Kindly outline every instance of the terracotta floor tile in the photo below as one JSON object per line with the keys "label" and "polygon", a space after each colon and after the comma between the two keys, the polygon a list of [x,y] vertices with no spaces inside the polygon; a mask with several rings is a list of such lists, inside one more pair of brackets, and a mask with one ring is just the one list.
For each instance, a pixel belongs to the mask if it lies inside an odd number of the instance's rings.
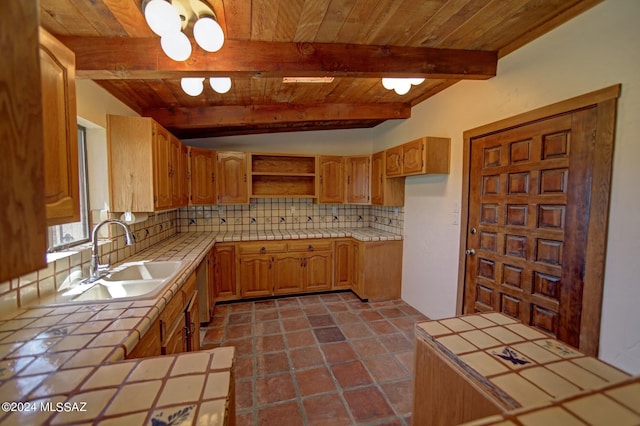
{"label": "terracotta floor tile", "polygon": [[286,333],[285,332],[285,337],[288,347],[291,348],[304,346],[315,345],[316,343],[314,336],[311,330],[302,330]]}
{"label": "terracotta floor tile", "polygon": [[320,298],[324,303],[341,302],[343,301],[339,294],[335,293],[326,293],[328,294],[323,294],[319,295]]}
{"label": "terracotta floor tile", "polygon": [[380,320],[384,319],[382,315],[376,311],[374,310],[363,310],[359,315],[362,320],[367,321],[373,321]]}
{"label": "terracotta floor tile", "polygon": [[330,372],[326,367],[322,366],[322,367],[310,369],[298,372],[295,375],[299,390],[302,397],[314,395],[322,393],[335,392],[337,389]]}
{"label": "terracotta floor tile", "polygon": [[277,309],[270,309],[268,310],[260,311],[256,311],[255,315],[256,321],[257,322],[271,320],[275,320],[279,319],[279,314]]}
{"label": "terracotta floor tile", "polygon": [[234,313],[229,315],[228,320],[228,324],[231,325],[248,324],[252,323],[253,319],[253,314],[250,312],[243,312],[241,313]]}
{"label": "terracotta floor tile", "polygon": [[267,406],[258,410],[258,425],[263,426],[304,426],[302,412],[298,401],[294,401],[281,404]]}
{"label": "terracotta floor tile", "polygon": [[236,378],[239,379],[253,377],[255,373],[254,370],[254,366],[255,358],[251,356],[248,357],[236,358],[235,363],[235,368],[234,373]]}
{"label": "terracotta floor tile", "polygon": [[225,340],[222,346],[235,346],[235,353],[237,357],[252,355],[255,351],[253,343],[253,338],[248,337],[250,338],[246,338],[234,340]]}
{"label": "terracotta floor tile", "polygon": [[347,342],[340,342],[336,343],[332,343],[322,344],[321,348],[325,356],[327,363],[332,364],[341,363],[356,360],[357,356],[355,352]]}
{"label": "terracotta floor tile", "polygon": [[282,351],[286,348],[285,347],[283,335],[279,334],[277,335],[273,335],[258,337],[256,337],[256,351],[259,353]]}
{"label": "terracotta floor tile", "polygon": [[285,308],[300,307],[300,304],[297,297],[288,297],[290,298],[277,299],[276,301],[278,308]]}
{"label": "terracotta floor tile", "polygon": [[353,292],[349,291],[347,291],[339,293],[340,297],[345,301],[349,302],[354,301],[360,301],[360,300]]}
{"label": "terracotta floor tile", "polygon": [[303,296],[299,297],[299,300],[300,304],[305,305],[320,304],[321,302],[321,298],[317,295],[306,295],[308,296]]}
{"label": "terracotta floor tile", "polygon": [[253,407],[254,401],[254,382],[253,378],[248,380],[236,380],[235,384],[236,388],[236,409],[239,410]]}
{"label": "terracotta floor tile", "polygon": [[309,425],[318,426],[327,426],[348,425],[352,423],[348,411],[339,395],[335,393],[334,394],[322,395],[305,399],[303,401],[303,405]]}
{"label": "terracotta floor tile", "polygon": [[246,337],[251,336],[253,332],[253,328],[252,324],[244,324],[240,325],[228,325],[226,333],[226,340],[233,339],[238,339]]}
{"label": "terracotta floor tile", "polygon": [[332,326],[336,324],[335,323],[331,315],[327,314],[323,314],[325,315],[314,315],[308,316],[308,319],[310,323],[313,328],[322,327]]}
{"label": "terracotta floor tile", "polygon": [[361,422],[368,421],[393,416],[394,414],[393,410],[384,397],[376,387],[371,386],[361,389],[356,389],[344,392],[344,396],[356,421]]}
{"label": "terracotta floor tile", "polygon": [[383,355],[383,356],[367,359],[363,361],[369,371],[377,382],[383,382],[410,377],[400,363],[391,355]]}
{"label": "terracotta floor tile", "polygon": [[388,308],[382,308],[378,310],[380,314],[381,314],[386,318],[393,318],[402,317],[406,315],[403,311],[396,307],[390,307]]}
{"label": "terracotta floor tile", "polygon": [[351,340],[350,342],[357,354],[362,358],[366,358],[387,353],[385,347],[379,342],[377,338],[371,337],[373,338],[368,338],[355,340]]}
{"label": "terracotta floor tile", "polygon": [[327,308],[323,305],[319,304],[316,304],[312,305],[304,305],[303,308],[304,313],[308,316],[312,315],[316,315],[325,314],[328,312]]}
{"label": "terracotta floor tile", "polygon": [[216,304],[214,308],[214,314],[215,316],[219,315],[226,316],[226,315],[230,310],[230,306],[232,305],[226,304]]}
{"label": "terracotta floor tile", "polygon": [[342,324],[361,323],[359,316],[351,312],[336,312],[332,314],[334,321],[338,324]]}
{"label": "terracotta floor tile", "polygon": [[341,324],[340,326],[341,330],[346,337],[351,339],[355,339],[360,338],[371,336],[373,335],[372,331],[363,323],[359,321],[359,322],[350,323],[346,324]]}
{"label": "terracotta floor tile", "polygon": [[249,302],[251,303],[241,303],[231,304],[227,305],[229,309],[229,312],[237,313],[238,312],[245,312],[252,311],[253,309],[253,303]]}
{"label": "terracotta floor tile", "polygon": [[394,354],[395,358],[401,363],[406,370],[407,371],[411,374],[413,373],[414,363],[414,352],[412,351],[408,351],[406,352],[398,353]]}
{"label": "terracotta floor tile", "polygon": [[399,331],[389,321],[385,320],[380,320],[382,321],[377,321],[367,322],[367,325],[371,328],[374,333],[379,334],[387,334],[396,333]]}
{"label": "terracotta floor tile", "polygon": [[413,383],[411,377],[404,380],[382,384],[380,386],[389,401],[398,413],[410,414],[412,410],[413,394]]}
{"label": "terracotta floor tile", "polygon": [[277,307],[276,300],[271,299],[271,300],[256,301],[254,304],[255,310],[257,311],[259,310],[272,309]]}
{"label": "terracotta floor tile", "polygon": [[347,388],[359,386],[373,383],[373,381],[360,361],[356,361],[348,363],[335,365],[331,367],[333,373],[342,388]]}
{"label": "terracotta floor tile", "polygon": [[298,370],[321,365],[324,365],[324,359],[321,351],[316,347],[305,347],[303,348],[295,348],[289,350],[289,355],[294,369]]}
{"label": "terracotta floor tile", "polygon": [[334,342],[345,341],[346,339],[338,327],[329,327],[325,328],[317,328],[313,329],[314,334],[320,343],[329,343]]}
{"label": "terracotta floor tile", "polygon": [[257,375],[260,376],[289,371],[290,368],[288,358],[286,352],[276,352],[257,356]]}
{"label": "terracotta floor tile", "polygon": [[207,328],[205,333],[203,337],[203,343],[205,344],[220,343],[224,337],[225,327],[214,327],[212,328]]}
{"label": "terracotta floor tile", "polygon": [[285,331],[294,331],[299,330],[306,329],[310,327],[308,320],[304,317],[297,317],[295,318],[288,318],[282,319],[282,325]]}
{"label": "terracotta floor tile", "polygon": [[304,315],[304,312],[302,308],[298,307],[290,307],[292,308],[288,308],[280,309],[279,312],[280,318],[289,318],[300,317]]}
{"label": "terracotta floor tile", "polygon": [[227,319],[226,315],[214,315],[211,319],[207,326],[210,327],[220,326],[224,327],[226,325],[226,321]]}
{"label": "terracotta floor tile", "polygon": [[282,402],[296,398],[296,393],[293,382],[293,376],[289,373],[285,373],[256,379],[256,396],[258,405],[265,405],[271,403]]}
{"label": "terracotta floor tile", "polygon": [[396,326],[400,331],[405,332],[414,332],[414,327],[417,322],[415,317],[405,316],[404,317],[392,318],[389,319],[389,322]]}
{"label": "terracotta floor tile", "polygon": [[359,300],[355,300],[355,301],[348,302],[349,308],[355,311],[359,311],[373,309],[369,303],[363,302]]}
{"label": "terracotta floor tile", "polygon": [[349,305],[345,302],[339,301],[341,302],[336,302],[327,304],[326,306],[329,311],[333,313],[340,312],[344,312],[349,310]]}
{"label": "terracotta floor tile", "polygon": [[237,413],[236,416],[236,426],[252,426],[255,424],[254,417],[254,413],[252,412],[246,412],[244,413]]}
{"label": "terracotta floor tile", "polygon": [[413,307],[405,303],[403,304],[398,305],[398,309],[399,309],[405,313],[405,314],[413,316],[422,316],[423,314]]}
{"label": "terracotta floor tile", "polygon": [[386,347],[389,352],[402,352],[413,349],[413,342],[407,339],[405,335],[401,333],[396,333],[394,334],[390,334],[384,335],[379,337],[379,341]]}
{"label": "terracotta floor tile", "polygon": [[268,320],[256,322],[255,327],[255,332],[256,336],[262,336],[282,333],[282,329],[281,324],[279,320]]}

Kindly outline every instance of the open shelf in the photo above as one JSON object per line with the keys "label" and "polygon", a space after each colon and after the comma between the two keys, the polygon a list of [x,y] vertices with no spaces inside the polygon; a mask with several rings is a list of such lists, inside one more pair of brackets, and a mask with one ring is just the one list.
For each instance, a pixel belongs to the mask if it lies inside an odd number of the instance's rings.
{"label": "open shelf", "polygon": [[316,198],[316,156],[300,155],[256,154],[251,155],[251,197],[280,197],[303,198]]}
{"label": "open shelf", "polygon": [[258,175],[252,175],[252,197],[315,197],[315,176],[300,176],[295,178],[288,176]]}
{"label": "open shelf", "polygon": [[251,165],[251,169],[252,173],[265,173],[295,175],[315,174],[316,162],[316,156],[310,156],[279,155],[275,154],[252,154]]}

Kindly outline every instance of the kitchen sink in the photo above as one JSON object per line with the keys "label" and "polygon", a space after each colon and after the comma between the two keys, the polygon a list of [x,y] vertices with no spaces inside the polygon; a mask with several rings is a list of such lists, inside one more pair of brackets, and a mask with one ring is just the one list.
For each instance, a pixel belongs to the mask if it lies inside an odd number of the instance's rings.
{"label": "kitchen sink", "polygon": [[180,269],[182,262],[178,261],[156,261],[152,262],[141,262],[125,266],[111,273],[101,280],[109,282],[124,281],[131,281],[165,279],[170,277]]}
{"label": "kitchen sink", "polygon": [[94,282],[79,284],[71,289],[63,295],[71,302],[86,302],[117,299],[117,300],[146,299],[157,296],[176,275],[185,263],[181,261],[143,261],[127,263],[118,267],[112,272]]}

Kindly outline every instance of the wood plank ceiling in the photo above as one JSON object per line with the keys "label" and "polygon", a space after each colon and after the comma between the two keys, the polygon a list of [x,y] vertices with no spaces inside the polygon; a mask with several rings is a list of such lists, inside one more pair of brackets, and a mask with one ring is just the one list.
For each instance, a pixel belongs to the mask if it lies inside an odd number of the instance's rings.
{"label": "wood plank ceiling", "polygon": [[[205,52],[192,41],[193,54],[186,62],[169,60],[160,49],[159,37],[152,33],[144,19],[140,0],[40,0],[42,25],[76,53],[78,77],[92,79],[141,115],[152,117],[179,137],[188,138],[257,133],[371,127],[390,119],[409,118],[412,107],[462,79],[488,79],[496,75],[498,59],[590,8],[602,0],[208,0],[227,38],[224,47],[216,53]],[[187,96],[181,89],[179,79],[184,76],[230,76],[233,86],[227,94],[219,94],[207,87],[198,97]],[[427,77],[426,81],[402,96],[385,89],[380,82],[382,77]],[[324,84],[284,83],[282,78],[290,76],[334,76],[333,82]],[[192,38],[189,27],[185,32]]]}

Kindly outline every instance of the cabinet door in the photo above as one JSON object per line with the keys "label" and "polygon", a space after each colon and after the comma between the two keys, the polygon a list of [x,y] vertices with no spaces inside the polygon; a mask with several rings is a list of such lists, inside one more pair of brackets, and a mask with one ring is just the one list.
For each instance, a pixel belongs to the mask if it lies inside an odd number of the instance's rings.
{"label": "cabinet door", "polygon": [[164,128],[154,123],[154,185],[155,194],[154,199],[156,209],[170,208],[172,206],[171,181],[170,135]]}
{"label": "cabinet door", "polygon": [[42,100],[40,78],[40,63],[38,47],[38,17],[40,9],[36,1],[4,0],[0,21],[2,44],[12,46],[12,53],[4,57],[0,72],[0,81],[4,82],[0,92],[4,102],[0,116],[3,154],[0,158],[0,167],[2,178],[1,197],[3,204],[3,212],[0,216],[0,242],[2,254],[0,258],[0,283],[46,267],[46,218],[44,194],[43,119],[41,107]]}
{"label": "cabinet door", "polygon": [[402,171],[403,175],[417,174],[424,173],[424,154],[425,144],[424,137],[404,144],[402,145],[403,151],[403,169]]}
{"label": "cabinet door", "polygon": [[275,256],[274,265],[274,294],[288,294],[300,292],[304,289],[305,276],[304,259],[303,254],[299,253],[293,253],[289,254],[281,254]]}
{"label": "cabinet door", "polygon": [[370,156],[360,156],[356,157],[348,157],[347,160],[347,203],[356,204],[366,204],[370,202]]}
{"label": "cabinet door", "polygon": [[337,241],[335,245],[335,279],[333,289],[349,289],[353,287],[355,283],[356,270],[355,265],[355,242],[349,240],[345,241]]}
{"label": "cabinet door", "polygon": [[196,351],[200,349],[200,331],[198,291],[195,291],[185,311],[185,324],[187,332],[187,351]]}
{"label": "cabinet door", "polygon": [[216,245],[214,248],[213,263],[213,292],[216,300],[228,300],[237,298],[238,294],[237,289],[236,275],[235,258],[235,249],[234,245]]}
{"label": "cabinet door", "polygon": [[214,159],[215,152],[210,150],[204,149],[191,148],[190,152],[191,174],[191,189],[190,204],[195,205],[210,205],[216,203],[215,190],[215,167]]}
{"label": "cabinet door", "polygon": [[177,321],[173,325],[162,345],[161,352],[162,355],[175,354],[185,352],[187,351],[187,330],[184,323],[184,316]]}
{"label": "cabinet door", "polygon": [[240,152],[218,152],[217,157],[216,172],[217,180],[218,204],[241,204],[249,202],[247,176],[247,168],[246,153]]}
{"label": "cabinet door", "polygon": [[385,150],[385,169],[387,177],[398,176],[402,175],[402,145]]}
{"label": "cabinet door", "polygon": [[343,203],[345,198],[344,194],[345,190],[344,181],[344,161],[343,157],[337,156],[319,156],[319,184],[318,203],[330,203],[334,204]]}
{"label": "cabinet door", "polygon": [[44,30],[40,30],[40,66],[42,90],[43,135],[44,149],[44,167],[45,177],[44,182],[47,226],[80,221],[79,197],[78,150],[75,75],[75,57],[73,52]]}
{"label": "cabinet door", "polygon": [[272,295],[273,286],[272,269],[273,260],[272,256],[255,255],[250,256],[240,256],[238,261],[237,278],[239,283],[240,291],[242,297],[260,297]]}
{"label": "cabinet door", "polygon": [[305,291],[317,291],[330,290],[332,286],[332,272],[333,266],[332,253],[328,251],[326,252],[321,252],[307,253],[305,256],[304,263],[306,275]]}
{"label": "cabinet door", "polygon": [[384,205],[384,171],[384,152],[380,152],[372,155],[371,164],[371,204],[376,205]]}

